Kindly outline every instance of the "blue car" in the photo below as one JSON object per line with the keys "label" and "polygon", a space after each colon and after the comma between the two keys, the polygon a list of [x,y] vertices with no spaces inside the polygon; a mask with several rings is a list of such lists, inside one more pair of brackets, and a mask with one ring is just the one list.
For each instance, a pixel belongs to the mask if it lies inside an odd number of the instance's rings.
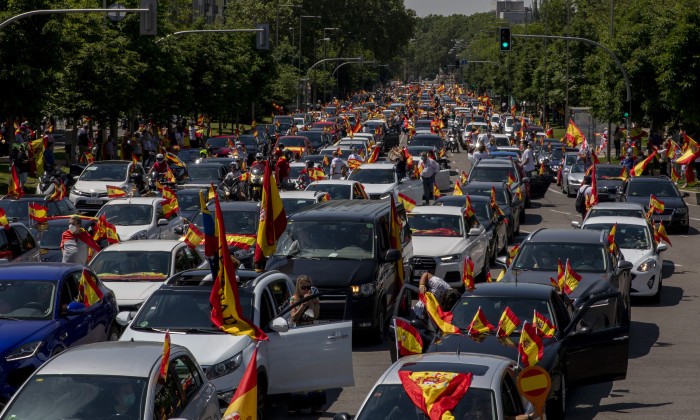
{"label": "blue car", "polygon": [[[97,284],[103,295],[99,301],[88,307],[77,301],[80,281],[84,266],[76,264],[48,263],[20,263],[3,266],[0,272],[0,404],[5,404],[28,377],[51,356],[73,346],[94,342],[117,339],[119,328],[114,322],[118,309],[113,292],[97,280]],[[88,271],[96,280],[96,276],[88,267]]]}

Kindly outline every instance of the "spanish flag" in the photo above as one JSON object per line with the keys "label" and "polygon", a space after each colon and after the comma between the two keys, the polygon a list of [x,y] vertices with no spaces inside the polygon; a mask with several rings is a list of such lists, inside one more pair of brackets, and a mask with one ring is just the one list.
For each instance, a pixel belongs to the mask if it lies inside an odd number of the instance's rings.
{"label": "spanish flag", "polygon": [[665,206],[663,201],[659,200],[652,194],[650,196],[649,208],[650,212],[659,213],[661,213],[660,214],[664,212]]}
{"label": "spanish flag", "polygon": [[436,198],[440,198],[442,195],[436,185],[434,183],[433,188],[433,197]]}
{"label": "spanish flag", "polygon": [[461,171],[460,178],[460,183],[463,185],[467,182],[468,178],[466,173],[463,171]]}
{"label": "spanish flag", "polygon": [[519,200],[523,200],[523,196],[521,188],[520,184],[516,190],[516,194],[515,194],[517,199]]}
{"label": "spanish flag", "polygon": [[678,181],[680,178],[680,176],[673,165],[671,165],[671,179],[674,183]]}
{"label": "spanish flag", "polygon": [[582,277],[573,270],[568,259],[567,260],[565,270],[563,287],[563,291],[567,294],[570,294],[578,286],[580,281]]}
{"label": "spanish flag", "polygon": [[83,269],[81,279],[80,277],[78,292],[79,290],[78,301],[83,303],[87,307],[91,306],[104,297],[103,293],[97,285],[93,276],[85,269]]}
{"label": "spanish flag", "polygon": [[566,141],[571,147],[575,147],[581,143],[585,142],[585,137],[578,127],[574,123],[571,119],[567,128],[566,137]]}
{"label": "spanish flag", "polygon": [[9,223],[5,213],[5,210],[1,208],[0,209],[0,226],[2,226],[4,228],[9,229]]}
{"label": "spanish flag", "polygon": [[230,403],[223,416],[222,420],[253,420],[257,419],[258,398],[257,381],[257,358],[258,346],[256,345],[242,378],[232,398]]}
{"label": "spanish flag", "polygon": [[536,310],[534,310],[533,325],[535,326],[536,334],[542,337],[547,338],[552,338],[557,328],[543,315]]}
{"label": "spanish flag", "polygon": [[171,344],[170,336],[168,331],[166,331],[165,336],[162,355],[158,381],[160,383],[165,383],[167,377],[169,364]]}
{"label": "spanish flag", "polygon": [[372,151],[370,155],[367,160],[367,163],[374,163],[378,159],[379,153],[379,148],[380,147],[376,146],[372,149]]}
{"label": "spanish flag", "polygon": [[559,291],[563,292],[564,290],[565,276],[565,270],[560,258],[558,258],[558,266],[557,270],[558,270],[556,282],[557,282],[556,287],[557,287]]}
{"label": "spanish flag", "polygon": [[119,187],[107,185],[106,187],[107,189],[108,197],[110,198],[114,198],[123,197],[127,195],[126,191]]}
{"label": "spanish flag", "polygon": [[463,195],[463,193],[460,187],[459,182],[456,182],[455,185],[453,193],[453,196],[459,196]]}
{"label": "spanish flag", "polygon": [[421,354],[423,350],[423,342],[421,337],[417,330],[408,322],[400,318],[394,318],[395,331],[396,335],[397,349],[399,357],[415,354]]}
{"label": "spanish flag", "polygon": [[359,119],[358,118],[355,124],[352,128],[352,133],[358,133],[361,131],[362,127],[362,125]]}
{"label": "spanish flag", "polygon": [[212,257],[216,255],[217,249],[216,235],[215,231],[214,220],[211,213],[207,207],[203,191],[200,190],[200,211],[202,215],[202,221],[205,239],[205,256]]}
{"label": "spanish flag", "polygon": [[682,147],[683,153],[676,161],[677,163],[682,165],[688,163],[697,159],[700,154],[700,145],[691,138],[684,133],[683,134],[684,140],[683,149]]}
{"label": "spanish flag", "polygon": [[465,195],[466,202],[465,207],[465,217],[469,219],[470,219],[475,216],[475,212],[471,204],[471,201],[469,195]]}
{"label": "spanish flag", "polygon": [[400,370],[399,377],[404,389],[414,405],[423,411],[430,420],[454,419],[451,412],[468,390],[473,376],[473,373],[462,373],[427,371],[412,372],[407,370]]}
{"label": "spanish flag", "polygon": [[512,261],[519,251],[519,244],[516,245],[508,251],[509,256],[508,261],[508,265]]}
{"label": "spanish flag", "polygon": [[611,254],[615,251],[615,236],[617,227],[617,223],[615,223],[615,224],[611,229],[607,238],[608,244],[608,249]]}
{"label": "spanish flag", "polygon": [[427,292],[419,295],[419,299],[424,305],[428,314],[439,329],[445,334],[459,334],[460,332],[459,328],[451,324],[453,316],[451,312],[444,312],[431,292]]}
{"label": "spanish flag", "polygon": [[20,197],[24,195],[24,192],[20,185],[15,165],[11,165],[11,171],[8,188],[8,196]]}
{"label": "spanish flag", "polygon": [[165,156],[168,161],[169,162],[175,165],[182,166],[184,166],[183,162],[175,155],[173,153],[167,152],[166,151]]}
{"label": "spanish flag", "polygon": [[183,240],[187,246],[191,249],[195,249],[204,239],[204,234],[198,230],[194,224],[190,224],[187,233],[184,237]]}
{"label": "spanish flag", "polygon": [[657,227],[655,227],[655,239],[658,238],[657,242],[659,242],[659,240],[662,240],[669,244],[669,246],[673,246],[672,245],[664,227],[663,222],[660,222],[657,229]]}
{"label": "spanish flag", "polygon": [[112,223],[107,222],[105,213],[98,218],[94,228],[93,241],[99,241],[103,239],[106,239],[108,243],[119,243],[119,238],[116,232],[116,228]]}
{"label": "spanish flag", "polygon": [[654,152],[648,157],[643,160],[633,167],[632,172],[635,176],[641,176],[643,172],[658,152],[658,150],[654,150]]}
{"label": "spanish flag", "polygon": [[539,176],[544,176],[546,173],[546,171],[544,163],[542,163],[538,173]]}
{"label": "spanish flag", "polygon": [[329,194],[330,193],[325,193],[322,197],[320,201],[327,201],[331,200],[331,198]]}
{"label": "spanish flag", "polygon": [[[266,334],[242,315],[235,270],[226,241],[224,222],[218,198],[215,196],[216,227],[216,238],[213,242],[218,248],[218,273],[210,297],[212,323],[225,332],[234,335],[246,335],[255,340],[267,339]],[[207,245],[211,241],[207,240]]]}
{"label": "spanish flag", "polygon": [[405,211],[409,213],[415,208],[416,204],[416,202],[412,199],[401,193],[398,193],[398,201],[403,204]]}
{"label": "spanish flag", "polygon": [[362,161],[353,158],[348,160],[348,166],[350,170],[353,170],[361,166],[362,165]]}
{"label": "spanish flag", "polygon": [[473,272],[474,268],[474,264],[468,256],[464,261],[463,274],[463,281],[465,288],[468,292],[472,292],[475,288],[474,274]]}
{"label": "spanish flag", "polygon": [[259,264],[276,250],[277,241],[286,228],[287,220],[274,176],[271,171],[269,164],[265,162],[265,169],[262,188],[263,187],[260,210],[260,219],[257,234],[257,246],[255,252],[255,263]]}
{"label": "spanish flag", "polygon": [[510,188],[515,181],[516,180],[514,176],[513,176],[511,172],[509,172],[508,177],[508,187]]}
{"label": "spanish flag", "polygon": [[164,199],[161,203],[164,213],[165,218],[168,219],[173,215],[177,214],[179,210],[179,206],[178,202],[177,197],[174,191],[168,187],[163,186],[162,195]]}
{"label": "spanish flag", "polygon": [[[393,195],[390,196],[391,203],[389,247],[398,250],[401,255],[403,255],[403,246],[401,239],[402,222],[398,215]],[[396,287],[398,291],[402,287],[404,279],[404,271],[403,260],[399,259],[396,263],[396,272],[398,281]]]}
{"label": "spanish flag", "polygon": [[47,218],[48,208],[41,205],[37,203],[30,202],[28,205],[28,213],[30,219],[40,223],[46,222]]}
{"label": "spanish flag", "polygon": [[324,167],[329,166],[330,164],[329,160],[328,155],[324,155],[323,162],[324,163],[322,163]]}
{"label": "spanish flag", "polygon": [[175,184],[176,183],[176,179],[173,173],[170,168],[168,168],[166,173],[165,176],[166,181],[169,183]]}
{"label": "spanish flag", "polygon": [[67,192],[65,186],[61,180],[59,180],[59,183],[54,183],[54,190],[50,197],[49,196],[49,201],[59,201],[66,197]]}
{"label": "spanish flag", "polygon": [[544,346],[534,327],[526,321],[523,325],[521,333],[520,342],[518,348],[518,352],[521,356],[524,366],[526,367],[534,365],[542,358]]}
{"label": "spanish flag", "polygon": [[481,309],[481,307],[479,307],[475,314],[473,319],[469,326],[469,335],[475,335],[486,334],[494,330],[496,328],[486,319],[485,315]]}
{"label": "spanish flag", "polygon": [[497,336],[506,337],[512,334],[515,330],[521,323],[521,321],[509,307],[506,307],[499,320],[497,332]]}

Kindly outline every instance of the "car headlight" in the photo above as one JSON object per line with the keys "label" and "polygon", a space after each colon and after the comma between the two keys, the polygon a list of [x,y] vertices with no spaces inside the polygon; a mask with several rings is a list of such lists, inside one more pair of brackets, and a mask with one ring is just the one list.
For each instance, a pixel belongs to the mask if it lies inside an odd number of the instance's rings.
{"label": "car headlight", "polygon": [[462,254],[452,254],[454,255],[449,255],[441,257],[440,258],[441,261],[444,262],[451,262],[460,261],[462,258]]}
{"label": "car headlight", "polygon": [[674,210],[676,214],[682,215],[686,214],[687,210],[686,208],[681,208],[683,207]]}
{"label": "car headlight", "polygon": [[651,258],[650,258],[637,267],[637,270],[641,272],[645,272],[651,270],[655,268],[657,264],[655,259]]}
{"label": "car headlight", "polygon": [[129,240],[143,240],[148,239],[146,230],[142,230],[132,235]]}
{"label": "car headlight", "polygon": [[40,340],[36,340],[19,346],[13,350],[6,356],[5,361],[11,361],[29,358],[34,356],[43,343],[44,342]]}
{"label": "car headlight", "polygon": [[211,380],[228,374],[234,371],[241,365],[242,361],[242,352],[240,352],[231,358],[224,361],[211,366],[206,373],[207,378]]}
{"label": "car headlight", "polygon": [[351,286],[351,288],[353,295],[358,296],[369,296],[374,294],[375,287],[374,283],[363,283],[365,284]]}

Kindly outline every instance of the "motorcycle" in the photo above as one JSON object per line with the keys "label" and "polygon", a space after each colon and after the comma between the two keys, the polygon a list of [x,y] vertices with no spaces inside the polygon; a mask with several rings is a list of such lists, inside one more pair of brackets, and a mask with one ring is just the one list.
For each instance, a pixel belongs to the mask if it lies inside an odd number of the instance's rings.
{"label": "motorcycle", "polygon": [[247,188],[245,182],[241,182],[240,178],[224,180],[217,188],[217,192],[219,196],[224,198],[227,201],[245,201],[246,197],[245,192]]}
{"label": "motorcycle", "polygon": [[148,189],[153,192],[158,192],[157,184],[160,183],[160,185],[168,187],[172,189],[175,185],[175,183],[169,182],[166,177],[164,173],[160,173],[153,171],[155,172],[150,172],[147,176],[147,181]]}
{"label": "motorcycle", "polygon": [[459,143],[455,135],[450,135],[448,141],[448,145],[452,153],[459,153]]}
{"label": "motorcycle", "polygon": [[248,190],[249,194],[248,195],[253,201],[257,201],[261,200],[262,194],[263,182],[265,169],[265,165],[257,163],[250,168],[249,177]]}
{"label": "motorcycle", "polygon": [[56,170],[50,173],[45,172],[40,176],[36,191],[37,194],[50,195],[54,192],[56,186],[61,182],[65,185],[67,192],[75,183],[74,175],[65,173],[60,170]]}

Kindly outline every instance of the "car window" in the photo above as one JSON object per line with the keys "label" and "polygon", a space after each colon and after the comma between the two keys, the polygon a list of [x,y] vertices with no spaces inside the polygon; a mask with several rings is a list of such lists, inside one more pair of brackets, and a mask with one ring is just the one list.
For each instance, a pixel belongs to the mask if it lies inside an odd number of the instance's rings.
{"label": "car window", "polygon": [[174,417],[179,417],[185,407],[181,395],[181,386],[179,382],[179,378],[176,373],[177,369],[177,365],[175,359],[169,363],[167,378],[164,383],[157,383],[154,395],[154,407],[153,418],[156,420],[165,420]]}
{"label": "car window", "polygon": [[190,263],[185,252],[185,247],[181,247],[176,253],[175,260],[175,273],[180,272],[191,268],[189,264]]}
{"label": "car window", "polygon": [[172,361],[175,368],[172,373],[176,375],[180,383],[184,395],[185,405],[189,404],[194,399],[203,382],[198,370],[191,359],[185,356],[181,356]]}
{"label": "car window", "polygon": [[269,291],[273,298],[277,312],[283,311],[287,306],[289,302],[290,297],[290,293],[285,280],[279,280],[269,285]]}
{"label": "car window", "polygon": [[12,258],[12,254],[10,251],[10,249],[7,238],[3,232],[0,232],[0,259],[6,259],[4,258],[10,259]]}
{"label": "car window", "polygon": [[623,321],[619,314],[619,308],[621,304],[619,293],[617,296],[604,298],[593,299],[590,305],[584,310],[580,325],[589,328],[591,332],[601,331],[621,326]]}
{"label": "car window", "polygon": [[164,202],[161,202],[159,206],[158,204],[156,207],[156,222],[162,219],[166,219],[165,218],[164,212],[162,206]]}
{"label": "car window", "polygon": [[53,216],[60,215],[58,207],[56,203],[56,201],[48,201],[50,202],[45,202],[41,205],[46,205],[44,206],[48,208],[47,214],[49,217]]}
{"label": "car window", "polygon": [[18,226],[15,226],[9,230],[5,230],[9,247],[9,250],[11,254],[11,258],[16,258],[22,255],[22,249],[19,238],[17,232],[18,229],[22,229]]}
{"label": "car window", "polygon": [[70,210],[70,209],[66,203],[67,200],[63,199],[65,200],[56,201],[56,203],[58,210],[58,214],[60,215],[64,215],[69,214]]}
{"label": "car window", "polygon": [[70,274],[65,278],[59,294],[59,302],[61,306],[61,310],[70,303],[78,300],[79,290],[79,282],[82,275],[82,271],[78,271]]}
{"label": "car window", "polygon": [[260,325],[264,327],[270,324],[274,317],[275,313],[269,292],[265,289],[261,297],[260,310]]}
{"label": "car window", "polygon": [[523,413],[523,407],[518,395],[519,395],[515,385],[510,375],[506,374],[502,380],[501,389],[501,394],[504,417],[513,416],[513,417]]}
{"label": "car window", "polygon": [[35,248],[36,248],[36,244],[35,240],[28,230],[23,226],[15,226],[15,230],[20,248],[22,254],[26,253]]}
{"label": "car window", "polygon": [[200,256],[198,252],[194,251],[187,247],[186,247],[182,249],[184,249],[189,263],[188,264],[189,268],[196,268],[202,263],[202,259]]}

